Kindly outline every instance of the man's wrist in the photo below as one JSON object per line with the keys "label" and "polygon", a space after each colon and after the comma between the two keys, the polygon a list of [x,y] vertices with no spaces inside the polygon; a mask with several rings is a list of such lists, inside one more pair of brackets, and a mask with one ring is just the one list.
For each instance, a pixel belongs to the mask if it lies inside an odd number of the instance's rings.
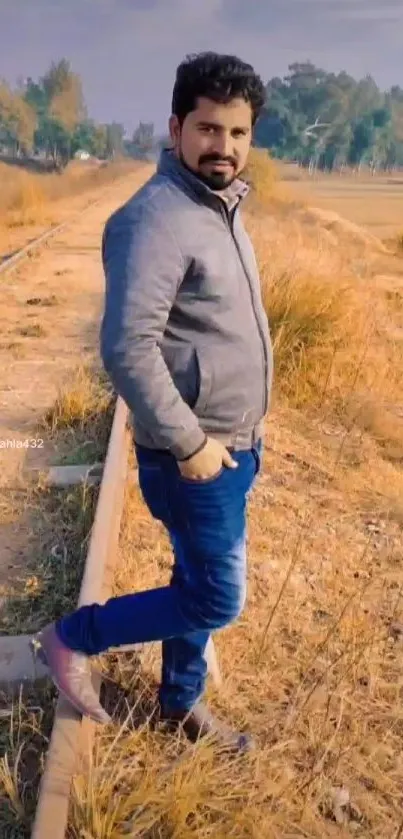
{"label": "man's wrist", "polygon": [[185,462],[189,460],[201,452],[205,447],[208,441],[208,438],[206,434],[205,437],[202,443],[198,446],[196,450],[186,456],[187,457],[176,458],[179,463],[181,463]]}

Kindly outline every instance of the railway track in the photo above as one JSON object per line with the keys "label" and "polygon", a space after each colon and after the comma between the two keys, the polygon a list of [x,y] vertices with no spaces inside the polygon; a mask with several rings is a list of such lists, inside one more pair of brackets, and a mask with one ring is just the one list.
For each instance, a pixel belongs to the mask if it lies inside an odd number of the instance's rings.
{"label": "railway track", "polygon": [[76,220],[86,213],[86,212],[99,204],[104,200],[106,192],[115,186],[116,188],[116,181],[113,184],[108,186],[107,189],[102,191],[102,195],[96,199],[91,201],[83,208],[75,212],[67,219],[61,223],[50,228],[45,231],[39,236],[34,238],[11,255],[2,258],[0,253],[0,274],[10,273],[21,262],[28,257],[31,252],[35,250],[71,225]]}
{"label": "railway track", "polygon": [[[132,439],[128,424],[128,409],[122,399],[118,396],[108,445],[92,531],[78,603],[79,606],[105,601],[111,594],[114,572],[119,559],[118,545],[124,498],[125,483],[128,475],[128,457]],[[84,760],[90,749],[96,724],[81,716],[61,695],[58,700],[44,772],[42,777],[36,815],[30,839],[65,839],[66,835],[71,784],[76,767],[81,756]],[[208,670],[217,687],[221,683],[218,663],[213,642],[211,639],[206,652]]]}
{"label": "railway track", "polygon": [[[132,444],[132,435],[128,426],[128,407],[118,395],[102,473],[97,503],[77,606],[104,601],[111,595],[114,575],[119,559],[118,545],[123,507],[125,486],[128,476],[129,448]],[[72,780],[80,759],[85,760],[91,749],[95,724],[77,712],[75,708],[60,694],[57,702],[50,739],[40,786],[31,839],[65,839],[68,826],[68,813]],[[10,679],[14,689],[47,677],[46,668],[39,668],[32,658],[29,647],[30,636],[0,638],[0,666],[4,660],[12,661],[13,675]],[[9,273],[34,250],[68,226],[81,215],[104,199],[104,190],[102,196],[59,225],[47,231],[0,264],[0,273]],[[216,685],[220,686],[220,673],[213,643],[211,640],[206,651],[208,670]]]}
{"label": "railway track", "polygon": [[[110,594],[114,570],[118,556],[118,543],[128,459],[129,439],[127,424],[127,408],[124,402],[118,397],[109,441],[91,536],[78,603],[79,606],[97,602],[104,602]],[[90,751],[95,724],[90,719],[84,719],[63,696],[59,696],[41,786],[31,839],[64,839],[66,833],[71,783],[80,753]]]}

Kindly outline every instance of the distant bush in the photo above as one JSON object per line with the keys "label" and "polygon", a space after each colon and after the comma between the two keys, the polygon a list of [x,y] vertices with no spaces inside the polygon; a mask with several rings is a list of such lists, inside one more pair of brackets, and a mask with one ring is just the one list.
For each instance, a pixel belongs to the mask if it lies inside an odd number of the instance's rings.
{"label": "distant bush", "polygon": [[50,221],[51,203],[60,199],[78,194],[110,182],[139,166],[138,162],[122,158],[110,163],[86,162],[71,162],[61,174],[29,171],[21,167],[0,162],[0,225],[5,228],[16,227],[37,223],[41,224]]}
{"label": "distant bush", "polygon": [[250,152],[247,166],[241,175],[250,183],[252,194],[256,201],[262,203],[272,198],[279,178],[278,168],[274,161],[271,159],[267,150],[253,147]]}

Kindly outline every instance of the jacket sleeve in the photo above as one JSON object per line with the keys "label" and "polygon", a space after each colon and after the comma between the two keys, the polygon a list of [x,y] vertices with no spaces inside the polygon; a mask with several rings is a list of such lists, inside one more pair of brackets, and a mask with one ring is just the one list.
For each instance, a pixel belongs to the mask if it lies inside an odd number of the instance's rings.
{"label": "jacket sleeve", "polygon": [[157,217],[153,210],[140,206],[133,215],[124,210],[109,219],[105,227],[102,242],[102,257],[106,284],[104,313],[101,326],[100,343],[102,361],[115,389],[121,396],[140,424],[151,434],[156,447],[170,450],[178,460],[189,457],[202,446],[205,436],[196,416],[182,398],[174,384],[161,352],[160,345],[169,315],[185,273],[184,261],[175,238],[164,221]]}

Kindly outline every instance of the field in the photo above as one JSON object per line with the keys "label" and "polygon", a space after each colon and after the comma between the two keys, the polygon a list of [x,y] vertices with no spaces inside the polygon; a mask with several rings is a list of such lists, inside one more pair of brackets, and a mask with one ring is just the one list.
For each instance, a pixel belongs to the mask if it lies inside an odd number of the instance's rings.
{"label": "field", "polygon": [[[119,684],[113,696],[105,697],[115,715],[113,726],[98,730],[89,778],[76,775],[69,822],[71,839],[121,839],[126,836],[148,839],[245,839],[400,839],[403,834],[402,686],[403,432],[403,263],[400,241],[403,223],[402,185],[338,177],[301,178],[301,172],[279,172],[257,153],[249,169],[256,187],[247,201],[245,219],[257,253],[275,353],[275,389],[266,427],[263,471],[252,498],[249,516],[249,574],[247,607],[240,621],[215,637],[224,680],[221,690],[207,689],[211,706],[229,723],[250,729],[258,740],[258,750],[246,759],[227,762],[209,742],[190,747],[180,736],[173,739],[150,724],[160,663],[159,645],[146,646],[134,656],[107,656],[99,663]],[[13,584],[6,585],[3,631],[31,631],[74,605],[95,498],[92,490],[53,494],[38,485],[21,495],[35,531]],[[54,696],[55,691],[4,707],[2,740],[6,753],[0,774],[5,801],[0,817],[1,835],[13,839],[28,836]],[[81,457],[83,444],[102,451],[111,410],[106,387],[82,373],[69,377],[47,416],[46,435],[61,452],[67,444]],[[121,564],[114,584],[117,592],[159,585],[168,579],[171,559],[166,537],[145,508],[137,487],[128,484],[121,541]],[[65,546],[64,560],[52,561],[53,546]],[[13,495],[17,512],[22,501]]]}
{"label": "field", "polygon": [[388,239],[402,231],[403,176],[394,176],[386,174],[378,174],[374,176],[366,174],[349,175],[329,174],[318,174],[312,177],[291,166],[284,166],[283,173],[285,181],[292,179],[292,194],[297,198],[326,210],[334,211],[353,222],[363,226],[382,239]]}

